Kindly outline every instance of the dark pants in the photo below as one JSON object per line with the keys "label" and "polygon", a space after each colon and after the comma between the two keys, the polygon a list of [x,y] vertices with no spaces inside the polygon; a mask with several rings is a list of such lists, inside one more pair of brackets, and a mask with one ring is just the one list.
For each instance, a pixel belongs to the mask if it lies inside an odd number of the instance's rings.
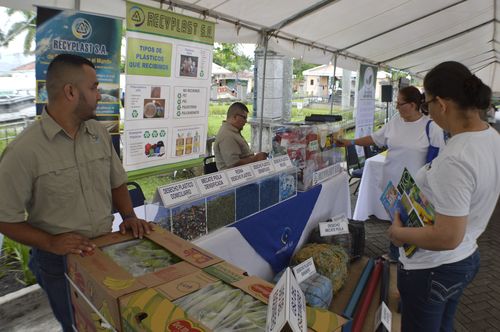
{"label": "dark pants", "polygon": [[71,307],[69,286],[64,274],[66,270],[66,257],[50,253],[36,248],[32,248],[29,266],[41,288],[46,292],[53,312],[56,318],[62,326],[64,332],[73,331],[72,326],[72,311]]}
{"label": "dark pants", "polygon": [[473,279],[479,270],[480,260],[479,252],[477,249],[472,255],[458,262],[442,265],[436,268],[417,270],[405,270],[401,264],[398,264],[398,287],[401,297],[401,303],[402,307],[401,316],[401,332],[421,331],[432,332],[434,331],[453,332],[453,327],[454,317],[459,300],[465,288]]}

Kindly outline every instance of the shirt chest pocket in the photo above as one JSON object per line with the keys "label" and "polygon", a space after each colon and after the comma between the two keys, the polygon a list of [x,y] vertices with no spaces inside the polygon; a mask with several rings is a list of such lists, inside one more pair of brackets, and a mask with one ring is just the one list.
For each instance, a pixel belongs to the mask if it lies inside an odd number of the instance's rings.
{"label": "shirt chest pocket", "polygon": [[88,161],[86,167],[88,170],[90,176],[89,181],[93,183],[103,183],[109,182],[109,178],[111,166],[111,156],[104,151],[98,150],[93,152],[91,156],[89,156]]}
{"label": "shirt chest pocket", "polygon": [[56,198],[60,201],[65,201],[74,198],[80,186],[80,179],[78,170],[76,165],[54,164],[49,164],[43,166],[38,177],[37,178],[35,186],[37,192],[41,195],[50,195],[50,197]]}

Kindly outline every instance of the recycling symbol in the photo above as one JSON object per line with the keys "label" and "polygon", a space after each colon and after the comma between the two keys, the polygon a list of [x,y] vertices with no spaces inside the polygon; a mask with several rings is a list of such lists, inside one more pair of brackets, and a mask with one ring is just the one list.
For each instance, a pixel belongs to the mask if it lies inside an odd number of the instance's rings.
{"label": "recycling symbol", "polygon": [[181,106],[179,104],[177,107],[177,111],[178,109],[180,112]]}
{"label": "recycling symbol", "polygon": [[181,93],[178,93],[177,97],[180,98],[181,98],[182,94],[181,96]]}
{"label": "recycling symbol", "polygon": [[158,138],[158,133],[155,129],[152,133],[152,137],[156,138],[157,136]]}
{"label": "recycling symbol", "polygon": [[133,110],[132,112],[132,116],[133,118],[137,118],[138,114],[137,110]]}
{"label": "recycling symbol", "polygon": [[176,113],[179,118],[181,114],[181,112],[180,111],[176,111],[178,112]]}
{"label": "recycling symbol", "polygon": [[149,138],[150,136],[150,135],[149,131],[145,131],[144,134],[144,138]]}
{"label": "recycling symbol", "polygon": [[160,137],[165,137],[166,133],[165,130],[161,130],[160,133]]}

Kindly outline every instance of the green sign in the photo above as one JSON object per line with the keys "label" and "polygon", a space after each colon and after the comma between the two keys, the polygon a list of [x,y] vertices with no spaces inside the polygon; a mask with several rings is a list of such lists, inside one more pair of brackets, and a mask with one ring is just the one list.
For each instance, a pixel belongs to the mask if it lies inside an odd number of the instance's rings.
{"label": "green sign", "polygon": [[126,18],[127,30],[158,35],[179,39],[193,41],[213,45],[214,41],[215,27],[214,23],[191,17],[174,13],[172,12],[131,2],[127,2],[127,14]]}
{"label": "green sign", "polygon": [[127,55],[127,75],[141,75],[167,77],[171,77],[171,68],[172,44],[133,38],[128,38]]}

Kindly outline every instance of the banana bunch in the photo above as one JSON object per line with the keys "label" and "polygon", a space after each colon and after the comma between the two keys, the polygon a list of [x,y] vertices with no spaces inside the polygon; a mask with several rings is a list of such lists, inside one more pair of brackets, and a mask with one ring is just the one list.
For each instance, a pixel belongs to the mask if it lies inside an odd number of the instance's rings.
{"label": "banana bunch", "polygon": [[112,290],[120,290],[128,288],[132,286],[135,281],[135,279],[116,279],[111,277],[107,277],[103,280],[103,284],[107,287]]}

